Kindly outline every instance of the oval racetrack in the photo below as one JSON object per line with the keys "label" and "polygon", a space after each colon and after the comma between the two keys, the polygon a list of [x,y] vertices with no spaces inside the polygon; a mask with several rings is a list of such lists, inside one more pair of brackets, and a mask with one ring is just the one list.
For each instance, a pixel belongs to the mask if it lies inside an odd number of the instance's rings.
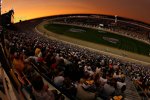
{"label": "oval racetrack", "polygon": [[52,39],[60,40],[64,42],[66,42],[71,44],[81,46],[79,47],[85,48],[96,51],[96,52],[100,52],[100,53],[108,55],[119,58],[120,59],[124,60],[138,63],[146,65],[150,65],[150,57],[137,54],[122,50],[111,47],[105,46],[106,45],[97,44],[81,40],[70,37],[69,37],[62,35],[61,35],[51,32],[44,28],[44,25],[49,23],[49,21],[43,21],[43,22],[36,26],[35,30],[39,33],[44,35]]}

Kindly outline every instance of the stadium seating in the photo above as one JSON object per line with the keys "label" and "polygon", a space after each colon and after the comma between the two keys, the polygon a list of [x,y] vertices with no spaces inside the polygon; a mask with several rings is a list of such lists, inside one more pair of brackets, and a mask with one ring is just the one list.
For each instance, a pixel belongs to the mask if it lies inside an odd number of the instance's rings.
{"label": "stadium seating", "polygon": [[[91,100],[98,97],[104,99],[114,98],[118,96],[122,98],[127,98],[125,94],[124,95],[125,88],[124,90],[122,86],[126,86],[127,84],[128,83],[124,83],[125,76],[122,71],[124,71],[128,72],[128,67],[126,66],[138,66],[140,69],[140,66],[135,64],[127,64],[119,60],[102,54],[98,54],[92,51],[88,50],[72,45],[64,43],[60,41],[52,40],[46,38],[39,34],[35,33],[26,33],[11,31],[9,31],[7,35],[6,33],[6,38],[8,42],[10,53],[12,60],[16,58],[13,57],[17,56],[24,57],[24,62],[34,63],[36,67],[37,68],[33,67],[34,68],[41,73],[44,78],[45,78],[59,90],[70,98],[73,99],[80,98],[78,99],[83,99],[82,95],[78,95],[81,91],[78,87],[80,85],[82,90],[86,95],[88,92],[93,93],[94,97],[89,97],[89,100]],[[28,80],[32,80],[32,76],[30,75],[29,74]],[[35,52],[38,47],[39,51],[39,52],[35,54]],[[108,91],[107,92],[108,88],[112,88],[112,91]],[[143,70],[147,73],[148,73],[149,69],[147,70]],[[21,81],[23,85],[27,82]],[[33,72],[26,72],[27,74],[29,73],[34,74]],[[23,71],[22,69],[22,73],[26,68],[28,69],[27,65]],[[55,81],[56,77],[57,79],[57,85]],[[149,80],[145,80],[148,81],[145,83],[149,83]],[[119,88],[117,87],[118,85],[122,87]],[[62,78],[58,78],[59,75],[59,77],[61,76]],[[123,85],[119,85],[120,84],[125,84]],[[143,69],[145,68],[147,67],[143,67]],[[108,80],[106,81],[103,80]]]}
{"label": "stadium seating", "polygon": [[[40,20],[36,21],[22,22],[19,25],[20,27],[18,31],[7,30],[7,32],[5,35],[6,46],[8,50],[9,54],[9,58],[12,65],[12,72],[15,78],[17,78],[18,85],[21,92],[26,99],[31,99],[50,98],[53,100],[62,100],[66,99],[77,100],[89,100],[100,99],[107,100],[111,99],[115,100],[130,99],[140,99],[138,93],[141,94],[140,96],[145,99],[148,99],[150,95],[150,77],[149,75],[150,71],[149,67],[133,63],[122,61],[118,58],[115,58],[83,48],[56,40],[49,39],[46,37],[33,31],[36,25],[42,21]],[[70,23],[93,27],[99,27],[99,22],[104,23],[104,28],[109,29],[115,31],[120,30],[118,31],[128,30],[128,33],[140,33],[146,41],[147,37],[145,34],[147,34],[147,30],[142,28],[135,32],[135,29],[139,27],[132,25],[129,29],[124,22],[118,22],[117,25],[121,27],[110,26],[112,22],[113,24],[113,20],[99,19],[92,18],[92,21],[88,18],[64,17],[67,19],[65,22]],[[132,82],[136,82],[142,89],[142,93],[136,90],[136,89]],[[58,18],[55,21],[64,23],[64,19]],[[40,95],[40,93],[49,94],[45,96]],[[23,67],[18,69],[18,65]],[[135,93],[132,95],[128,94],[130,93]],[[40,84],[36,84],[37,81]],[[48,85],[50,87],[48,90]],[[84,96],[81,94],[85,94]]]}

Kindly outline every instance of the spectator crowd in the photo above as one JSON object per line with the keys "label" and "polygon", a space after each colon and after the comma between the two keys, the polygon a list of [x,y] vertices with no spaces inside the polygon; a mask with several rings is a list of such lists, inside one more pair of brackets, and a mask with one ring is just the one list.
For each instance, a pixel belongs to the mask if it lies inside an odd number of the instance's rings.
{"label": "spectator crowd", "polygon": [[101,18],[90,17],[86,16],[88,17],[62,17],[55,19],[51,19],[55,22],[58,22],[70,24],[78,25],[86,27],[100,28],[104,29],[105,30],[113,32],[126,36],[139,40],[143,41],[147,43],[150,43],[150,36],[149,38],[150,31],[150,27],[146,25],[136,22],[132,21],[128,21],[118,20],[115,22],[115,18],[99,17]]}
{"label": "spectator crowd", "polygon": [[[51,80],[52,84],[72,98],[82,100],[93,100],[97,98],[105,100],[113,99],[116,100],[121,100],[126,97],[124,93],[126,89],[126,84],[125,79],[127,75],[128,75],[141,86],[148,95],[150,94],[150,68],[131,63],[127,63],[119,60],[120,59],[110,57],[102,54],[72,45],[64,43],[58,40],[52,40],[45,37],[39,34],[32,32],[22,33],[24,32],[8,31],[5,37],[6,45],[10,52],[10,58],[13,64],[13,69],[16,71],[18,78],[22,84],[30,84],[30,93],[33,94],[34,99],[39,100],[44,100],[42,99],[51,100],[62,100],[65,98],[60,94],[59,94],[54,90],[49,90],[47,85],[44,82],[41,76],[34,74],[33,70],[33,66],[30,64],[31,62],[35,64],[39,70]],[[27,77],[27,80],[24,79],[24,73]]]}

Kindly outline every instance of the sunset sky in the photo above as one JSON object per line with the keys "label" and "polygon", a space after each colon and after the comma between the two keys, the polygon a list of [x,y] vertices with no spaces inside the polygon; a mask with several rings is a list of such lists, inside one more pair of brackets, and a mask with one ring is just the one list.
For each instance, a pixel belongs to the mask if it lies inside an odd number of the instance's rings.
{"label": "sunset sky", "polygon": [[3,13],[13,8],[15,11],[15,22],[21,20],[25,20],[40,17],[45,16],[62,14],[79,13],[85,13],[104,14],[116,15],[121,16],[131,18],[143,21],[149,23],[150,23],[150,0],[3,0],[2,5],[2,13]]}

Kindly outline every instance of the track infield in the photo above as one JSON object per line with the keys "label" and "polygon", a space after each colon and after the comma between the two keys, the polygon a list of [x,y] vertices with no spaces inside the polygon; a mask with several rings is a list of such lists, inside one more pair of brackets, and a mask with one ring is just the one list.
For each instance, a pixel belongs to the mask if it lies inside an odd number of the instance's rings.
{"label": "track infield", "polygon": [[[150,65],[150,57],[138,54],[137,54],[123,50],[118,49],[110,46],[107,46],[100,44],[92,42],[90,42],[88,41],[75,38],[66,36],[61,34],[56,34],[54,31],[52,32],[46,29],[45,28],[44,26],[50,23],[48,22],[50,21],[45,21],[40,24],[38,25],[37,26],[36,28],[38,32],[42,33],[50,38],[56,39],[69,42],[70,43],[77,44],[77,45],[86,47],[91,49],[92,47],[92,49],[102,53],[106,53],[104,54],[109,55],[116,57],[119,57],[121,59],[133,62],[138,62],[139,64],[143,64]],[[104,41],[111,43],[109,42],[114,42],[111,44],[117,43],[119,40],[115,38],[111,38],[109,37],[103,36],[103,40],[106,40]],[[82,30],[75,28],[70,28],[69,32],[70,31],[76,32],[77,31],[83,32],[86,30]]]}

